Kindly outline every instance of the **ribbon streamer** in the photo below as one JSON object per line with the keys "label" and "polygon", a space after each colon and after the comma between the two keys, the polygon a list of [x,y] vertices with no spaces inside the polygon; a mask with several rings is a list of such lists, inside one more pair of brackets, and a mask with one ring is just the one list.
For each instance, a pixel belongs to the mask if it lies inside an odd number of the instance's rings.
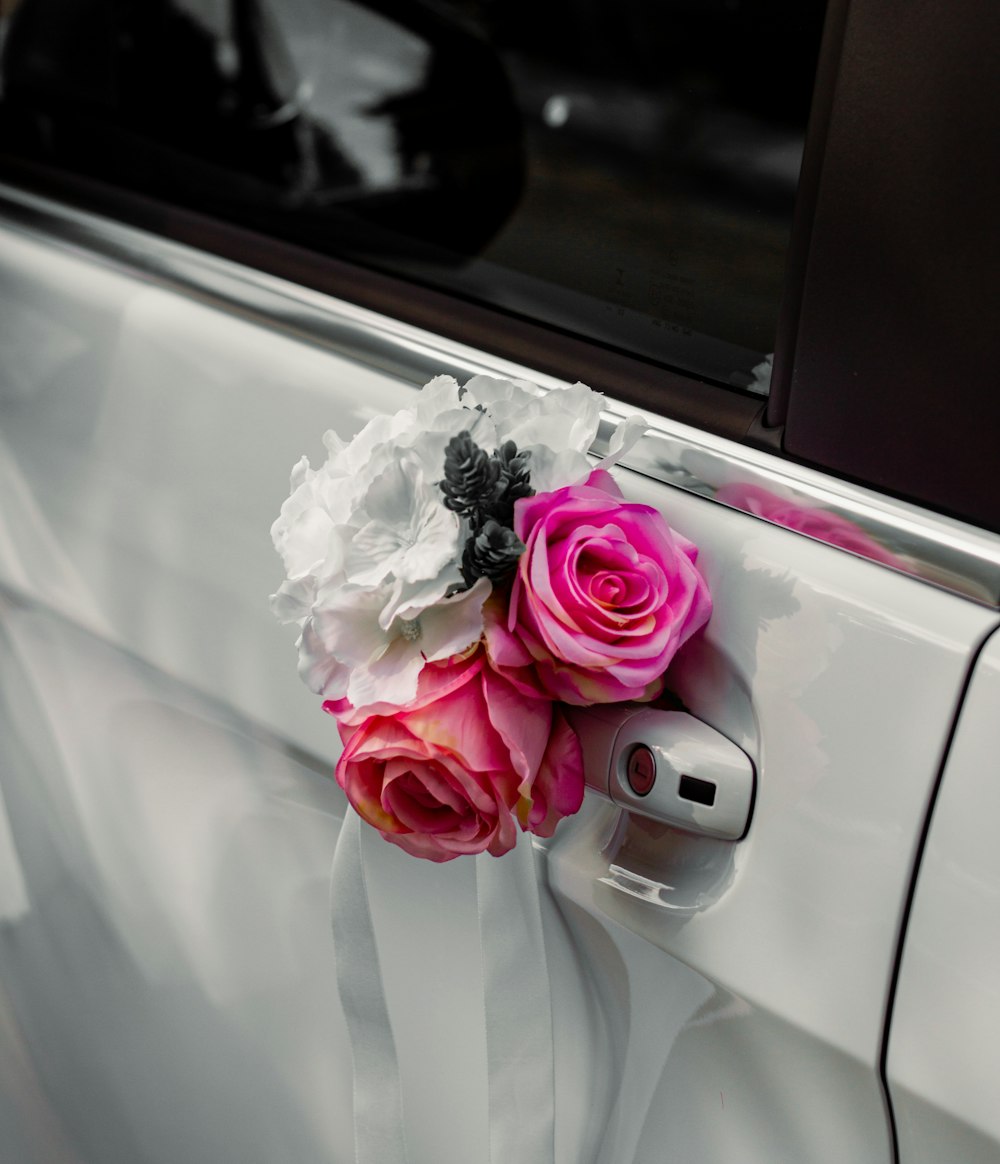
{"label": "ribbon streamer", "polygon": [[482,954],[488,1073],[490,1156],[491,1164],[551,1164],[554,1160],[554,1052],[550,986],[545,949],[536,858],[530,838],[522,835],[513,851],[499,859],[483,854],[477,857],[477,892]]}
{"label": "ribbon streamer", "polygon": [[[476,858],[477,902],[483,970],[483,1018],[486,1032],[490,1161],[494,1164],[554,1164],[554,1058],[551,1000],[535,854],[529,838],[521,837],[514,850],[500,859],[483,854]],[[360,818],[349,808],[335,850],[331,880],[331,916],[338,987],[351,1041],[354,1067],[354,1131],[356,1164],[408,1164],[399,1064],[383,985],[365,871]],[[442,1027],[454,1037],[454,1024]],[[439,940],[441,935],[426,935],[429,941]]]}
{"label": "ribbon streamer", "polygon": [[352,1047],[354,1074],[354,1123],[356,1164],[408,1164],[399,1067],[382,978],[365,874],[360,818],[349,806],[335,848],[331,878],[331,919],[338,988]]}

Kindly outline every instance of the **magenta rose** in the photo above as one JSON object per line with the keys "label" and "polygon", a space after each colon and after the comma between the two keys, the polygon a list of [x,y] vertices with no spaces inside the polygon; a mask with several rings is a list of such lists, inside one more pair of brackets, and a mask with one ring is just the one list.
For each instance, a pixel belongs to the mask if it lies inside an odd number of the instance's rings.
{"label": "magenta rose", "polygon": [[559,819],[580,809],[584,789],[582,755],[578,739],[552,701],[527,695],[488,665],[484,651],[478,649],[469,656],[423,667],[415,700],[402,708],[358,711],[343,701],[324,703],[324,708],[337,716],[344,747],[335,775],[357,813],[386,837],[412,855],[441,863],[463,854],[486,851],[498,857],[516,844],[516,826],[542,836],[550,836]]}
{"label": "magenta rose", "polygon": [[529,691],[532,677],[554,698],[577,705],[652,698],[662,689],[661,677],[679,647],[710,618],[711,602],[706,584],[696,567],[697,548],[670,528],[656,508],[626,501],[609,473],[595,469],[585,482],[516,502],[514,529],[526,547],[518,563],[506,615],[496,602],[486,610],[486,640],[491,659],[520,689]]}
{"label": "magenta rose", "polygon": [[833,512],[817,507],[805,506],[783,498],[761,487],[748,484],[729,484],[717,490],[716,499],[734,507],[782,526],[882,563],[909,571],[913,568],[871,537],[852,521]]}

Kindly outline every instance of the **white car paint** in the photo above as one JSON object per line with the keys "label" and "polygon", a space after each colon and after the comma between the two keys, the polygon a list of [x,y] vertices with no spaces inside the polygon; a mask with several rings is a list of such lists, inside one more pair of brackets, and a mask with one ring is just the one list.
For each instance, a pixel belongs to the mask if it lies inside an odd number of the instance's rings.
{"label": "white car paint", "polygon": [[917,880],[914,904],[906,936],[889,1046],[888,1077],[900,1129],[901,1159],[910,1164],[934,1164],[942,1160],[960,1160],[965,1164],[986,1164],[1000,1158],[1000,1110],[997,1103],[997,1081],[1000,1077],[1000,854],[995,835],[1000,809],[1000,636],[993,634],[976,664],[934,809],[926,851]]}
{"label": "white car paint", "polygon": [[[9,228],[0,233],[0,312],[6,339],[0,378],[0,581],[7,591],[2,612],[0,776],[7,815],[0,866],[19,871],[0,929],[1,1148],[28,1162],[314,1161],[350,1159],[350,1057],[335,989],[323,891],[344,800],[328,776],[338,749],[334,727],[296,677],[293,647],[265,604],[281,573],[266,536],[298,456],[318,452],[325,427],[349,436],[372,414],[408,404],[414,386],[304,337],[277,331],[32,232]],[[620,472],[628,496],[656,505],[699,546],[716,607],[708,632],[685,652],[670,680],[693,712],[741,746],[754,760],[760,783],[751,830],[741,843],[694,838],[591,799],[547,847],[557,1082],[558,1161],[889,1163],[893,1146],[879,1075],[886,1009],[905,904],[922,828],[971,659],[998,619],[991,608],[634,473]],[[485,1058],[478,989],[481,980],[471,868],[420,864],[370,835],[372,895],[388,999],[398,1043],[413,1164],[464,1164],[487,1159]]]}

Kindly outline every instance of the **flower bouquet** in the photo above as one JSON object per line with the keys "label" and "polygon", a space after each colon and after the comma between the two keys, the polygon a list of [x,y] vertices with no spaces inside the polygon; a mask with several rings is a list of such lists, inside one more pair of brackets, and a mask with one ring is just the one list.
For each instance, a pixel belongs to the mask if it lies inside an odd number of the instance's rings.
{"label": "flower bouquet", "polygon": [[271,602],[278,619],[299,624],[299,674],[336,719],[345,746],[335,774],[359,816],[408,853],[438,862],[483,850],[497,857],[514,847],[519,829],[545,837],[583,802],[581,746],[564,713],[564,706],[653,699],[661,692],[664,672],[677,650],[710,616],[711,603],[693,545],[670,528],[656,509],[626,500],[608,470],[645,429],[637,417],[618,426],[607,458],[595,465],[586,456],[600,425],[601,397],[582,384],[545,393],[530,383],[476,376],[463,386],[446,375],[427,384],[411,408],[374,418],[348,443],[328,431],[326,463],[314,471],[305,457],[293,468],[290,495],[271,531],[287,575]]}

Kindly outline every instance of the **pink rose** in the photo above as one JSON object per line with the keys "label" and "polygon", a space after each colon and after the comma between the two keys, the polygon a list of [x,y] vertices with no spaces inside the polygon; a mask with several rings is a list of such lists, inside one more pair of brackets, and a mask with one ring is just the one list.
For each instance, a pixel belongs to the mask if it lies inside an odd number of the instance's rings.
{"label": "pink rose", "polygon": [[833,512],[816,507],[805,506],[783,498],[761,487],[748,484],[729,484],[717,490],[716,499],[729,505],[787,528],[851,551],[869,559],[909,571],[913,568],[877,542],[852,521]]}
{"label": "pink rose", "polygon": [[584,789],[582,756],[578,739],[551,701],[526,695],[488,665],[484,651],[478,649],[466,657],[424,666],[415,699],[402,708],[358,711],[344,701],[324,703],[324,708],[336,715],[345,748],[336,769],[336,779],[361,817],[410,854],[439,862],[464,854],[486,851],[497,857],[515,846],[516,826],[539,835],[550,836],[559,819],[580,809]]}
{"label": "pink rose", "polygon": [[523,690],[530,689],[530,672],[552,697],[576,705],[654,698],[662,686],[661,677],[679,647],[710,617],[711,603],[706,584],[695,566],[697,548],[670,528],[656,508],[626,501],[608,472],[595,469],[585,482],[516,502],[514,529],[525,545],[512,586],[506,619],[495,603],[484,611],[488,651],[495,665]]}

